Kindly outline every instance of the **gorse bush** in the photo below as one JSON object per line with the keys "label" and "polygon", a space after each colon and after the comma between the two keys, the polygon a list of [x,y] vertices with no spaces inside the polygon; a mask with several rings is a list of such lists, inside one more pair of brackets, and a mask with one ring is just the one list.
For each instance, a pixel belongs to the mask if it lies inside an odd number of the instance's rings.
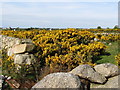
{"label": "gorse bush", "polygon": [[120,40],[120,34],[118,32],[117,34],[115,33],[113,34],[108,34],[104,35],[100,34],[96,35],[96,39],[97,38],[102,41],[112,42]]}
{"label": "gorse bush", "polygon": [[115,56],[116,61],[119,67],[120,67],[120,52],[119,54]]}
{"label": "gorse bush", "polygon": [[[2,56],[2,73],[5,75],[11,76],[11,73],[12,75],[15,70],[15,66],[14,61],[11,55],[10,57],[8,56],[7,55],[5,51],[7,51],[5,49],[0,52],[2,52],[1,56],[2,54],[1,58]],[[14,76],[14,75],[13,74],[13,76]]]}
{"label": "gorse bush", "polygon": [[[27,39],[28,38],[32,39],[33,37],[39,34],[42,34],[47,32],[50,30],[46,31],[48,30],[42,30],[32,29],[34,30],[27,31],[25,30],[21,31],[7,30],[2,30],[1,33],[3,35],[11,36],[12,37],[25,38]],[[75,29],[73,30],[83,31],[87,31],[97,33],[108,33],[108,34],[112,32],[112,33],[119,33],[120,31],[120,29]],[[70,29],[65,29],[66,31]],[[59,31],[63,31],[61,30],[56,30]],[[54,29],[54,31],[55,31],[55,30]],[[114,34],[114,35],[115,35],[116,34]]]}
{"label": "gorse bush", "polygon": [[76,46],[76,45],[73,46],[68,48],[67,51],[67,52],[65,55],[64,53],[59,55],[59,54],[56,53],[54,56],[47,55],[49,56],[46,58],[46,63],[48,66],[49,64],[51,68],[54,68],[55,65],[59,65],[57,66],[62,65],[68,67],[70,69],[71,69],[79,65],[80,64],[91,64],[91,66],[93,62],[94,63],[92,60],[93,57],[97,55],[99,55],[103,53],[106,47],[106,46],[101,43],[97,42],[93,43],[89,43],[88,45],[81,44]]}
{"label": "gorse bush", "polygon": [[64,30],[57,30],[49,31],[45,30],[37,31],[39,30],[27,31],[8,31],[4,32],[3,30],[2,34],[15,37],[24,38],[28,38],[32,39],[33,43],[37,46],[35,53],[34,53],[36,57],[40,60],[40,64],[44,66],[45,65],[49,66],[51,69],[59,66],[60,65],[65,68],[71,69],[79,65],[80,64],[85,64],[87,63],[91,65],[95,65],[94,62],[93,60],[92,62],[92,58],[94,58],[94,56],[103,54],[105,52],[106,46],[103,44],[99,42],[94,42],[95,35],[92,33],[88,31],[82,31],[74,29],[66,29]]}
{"label": "gorse bush", "polygon": [[[92,63],[92,61],[90,57],[93,54],[91,53],[90,55],[89,51],[87,52],[85,51],[85,47],[87,51],[88,44],[94,39],[94,36],[95,38],[94,34],[87,31],[81,31],[73,29],[69,29],[67,30],[62,30],[48,31],[45,33],[37,35],[32,39],[35,44],[40,47],[41,47],[42,52],[41,56],[44,61],[46,65],[48,65],[52,68],[54,68],[60,65],[64,65],[62,66],[70,69],[71,69],[82,63],[88,63],[86,62]],[[88,58],[88,56],[89,57],[89,61]],[[89,52],[89,56],[88,55]],[[92,50],[91,51],[92,53]]]}

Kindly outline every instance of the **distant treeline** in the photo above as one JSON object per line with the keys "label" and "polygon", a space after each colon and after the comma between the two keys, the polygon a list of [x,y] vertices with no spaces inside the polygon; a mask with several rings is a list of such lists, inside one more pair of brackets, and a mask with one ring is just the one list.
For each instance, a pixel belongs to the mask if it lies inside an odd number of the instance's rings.
{"label": "distant treeline", "polygon": [[[101,28],[101,26],[99,26],[96,28],[92,28],[86,29],[88,28],[84,29],[86,28],[73,28],[77,30],[85,31],[98,32],[98,31],[103,32],[116,32],[120,31],[120,27],[119,29],[118,25],[116,25],[112,28],[108,28],[110,27],[105,28]],[[18,28],[20,27],[14,28],[11,27],[7,28],[0,28],[0,30],[10,30],[19,31],[23,31],[36,30],[61,30],[70,29],[68,28],[36,28],[32,27],[28,28]]]}

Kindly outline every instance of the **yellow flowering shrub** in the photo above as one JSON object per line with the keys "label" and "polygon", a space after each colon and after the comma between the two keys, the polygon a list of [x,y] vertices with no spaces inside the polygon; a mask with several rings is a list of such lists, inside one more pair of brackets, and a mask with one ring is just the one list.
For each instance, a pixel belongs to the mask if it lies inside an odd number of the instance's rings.
{"label": "yellow flowering shrub", "polygon": [[14,61],[12,57],[13,56],[7,56],[5,50],[2,50],[2,55],[1,53],[2,57],[1,55],[2,59],[2,73],[5,75],[9,75],[13,74],[13,73],[15,70],[15,66]]}
{"label": "yellow flowering shrub", "polygon": [[[98,34],[98,32],[102,33],[106,32],[109,33],[113,32],[116,33],[120,32],[120,29],[85,29],[88,31],[93,32],[97,32]],[[83,29],[82,29],[83,31],[85,30]]]}
{"label": "yellow flowering shrub", "polygon": [[96,35],[96,39],[97,38],[100,40],[104,41],[108,41],[112,42],[115,41],[120,40],[120,34],[119,33],[115,34],[117,33],[113,34],[109,34],[105,35],[100,34]]}
{"label": "yellow flowering shrub", "polygon": [[38,30],[28,31],[18,31],[10,30],[4,31],[5,30],[1,31],[2,36],[3,35],[7,35],[7,36],[21,38],[28,39],[28,38],[32,39],[34,36],[35,35],[40,32]]}
{"label": "yellow flowering shrub", "polygon": [[95,35],[93,33],[86,31],[81,31],[73,29],[68,29],[66,30],[61,30],[49,31],[43,34],[44,35],[40,34],[37,35],[32,39],[34,43],[40,47],[41,47],[42,53],[42,59],[45,60],[46,65],[48,65],[52,68],[56,67],[57,66],[62,65],[68,67],[70,69],[71,69],[79,65],[80,64],[90,63],[92,65],[91,63],[93,63],[92,59],[95,55],[99,55],[103,53],[105,51],[106,47],[105,45],[99,42],[89,43],[94,39]]}
{"label": "yellow flowering shrub", "polygon": [[[25,81],[25,79],[31,79],[35,80],[36,78],[37,77],[33,74],[35,74],[34,69],[34,67],[30,65],[25,64],[21,65],[17,64],[14,64],[14,61],[13,56],[15,55],[9,56],[8,57],[5,51],[7,50],[3,49],[5,50],[2,50],[2,55],[1,53],[2,57],[1,60],[2,58],[2,75],[10,76],[14,79],[18,80],[22,80]],[[33,76],[29,78],[30,75],[31,75]]]}
{"label": "yellow flowering shrub", "polygon": [[120,52],[119,54],[115,56],[116,61],[119,66],[120,66]]}
{"label": "yellow flowering shrub", "polygon": [[70,29],[67,29],[63,30],[54,30],[50,31],[44,30],[40,30],[22,31],[2,31],[3,36],[4,35],[13,36],[11,37],[26,38],[24,39],[28,38],[32,39],[33,43],[38,47],[35,50],[34,54],[38,59],[42,65],[46,65],[51,67],[49,68],[53,68],[58,66],[61,65],[64,67],[71,69],[79,65],[79,64],[83,64],[87,63],[91,65],[95,65],[94,62],[93,60],[92,62],[92,58],[94,58],[94,56],[103,54],[106,48],[107,47],[103,44],[99,42],[95,42],[93,41],[95,37],[94,33],[90,32],[86,29],[84,30]]}

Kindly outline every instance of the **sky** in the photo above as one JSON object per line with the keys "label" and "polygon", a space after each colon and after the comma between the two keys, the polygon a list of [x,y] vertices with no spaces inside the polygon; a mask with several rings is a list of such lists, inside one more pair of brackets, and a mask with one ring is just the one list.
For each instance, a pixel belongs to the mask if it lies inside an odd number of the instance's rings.
{"label": "sky", "polygon": [[104,28],[108,27],[112,28],[116,25],[118,24],[118,4],[117,0],[113,0],[112,2],[108,2],[108,0],[104,0],[104,2],[101,0],[101,2],[93,0],[89,2],[81,1],[81,2],[78,0],[74,0],[74,2],[71,0],[65,2],[63,1],[55,2],[55,0],[49,1],[48,3],[48,0],[41,0],[41,2],[36,2],[31,0],[28,2],[21,1],[15,2],[13,1],[9,2],[9,0],[2,2],[0,6],[0,11],[2,11],[2,14],[0,14],[3,17],[0,17],[0,21],[1,19],[2,21],[1,27],[30,27],[49,28],[95,28],[98,26],[100,26]]}

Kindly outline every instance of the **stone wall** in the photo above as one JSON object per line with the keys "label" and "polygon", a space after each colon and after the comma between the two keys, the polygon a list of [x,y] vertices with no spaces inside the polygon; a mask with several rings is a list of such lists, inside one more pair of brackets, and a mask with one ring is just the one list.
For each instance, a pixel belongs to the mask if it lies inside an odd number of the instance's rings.
{"label": "stone wall", "polygon": [[118,67],[116,65],[108,63],[103,63],[105,64],[101,64],[94,66],[96,67],[92,67],[89,65],[80,65],[71,71],[70,72],[62,73],[64,72],[53,73],[46,76],[40,81],[33,86],[32,89],[33,90],[37,88],[77,88],[74,90],[89,90],[95,88],[102,88],[103,90],[107,88],[111,88],[115,89],[116,88],[120,88],[119,86],[120,84],[120,80],[119,82],[120,77],[120,73]]}
{"label": "stone wall", "polygon": [[[32,40],[28,39],[21,39],[13,37],[9,37],[4,35],[0,35],[0,50],[5,50],[8,56],[12,56],[14,60],[14,63],[17,64],[21,65],[22,64],[28,64],[28,65],[32,64],[32,61],[36,60],[36,59],[32,53],[32,50],[33,52],[35,46],[32,42]],[[11,79],[6,77],[9,77],[7,76],[0,75],[0,88],[2,87],[2,83],[4,88],[4,85],[5,81]],[[0,57],[1,59],[1,55]]]}
{"label": "stone wall", "polygon": [[11,37],[6,36],[4,35],[0,35],[0,49],[6,49],[7,54],[8,56],[12,56],[13,55],[15,65],[16,64],[24,64],[22,63],[27,64],[31,64],[33,60],[34,59],[35,59],[34,55],[28,52],[32,52],[32,49],[33,51],[35,46],[30,39],[22,39]]}
{"label": "stone wall", "polygon": [[4,35],[0,35],[0,48],[3,49],[7,49],[13,46],[13,45],[25,43],[31,43],[33,42],[29,39],[21,39],[13,37],[9,37]]}
{"label": "stone wall", "polygon": [[[119,88],[119,84],[120,74],[119,69],[116,65],[108,63],[104,63],[106,64],[101,64],[97,65],[94,67],[92,67],[88,65],[80,65],[74,69],[72,71],[63,73],[64,72],[53,73],[46,76],[40,81],[33,86],[32,89],[39,88],[75,88],[82,89],[99,88]],[[34,49],[35,46],[34,45],[31,40],[27,39],[22,39],[0,35],[0,49],[6,49],[8,57],[13,55],[14,59],[14,63],[17,64],[31,64],[34,59],[35,61],[35,58],[33,54],[31,53]]]}

